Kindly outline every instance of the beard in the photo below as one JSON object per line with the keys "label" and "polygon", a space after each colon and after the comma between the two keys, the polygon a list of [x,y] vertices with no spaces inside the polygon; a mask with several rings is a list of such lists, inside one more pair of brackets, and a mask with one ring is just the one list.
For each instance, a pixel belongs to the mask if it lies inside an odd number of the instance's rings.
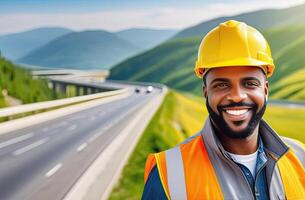
{"label": "beard", "polygon": [[[260,121],[266,109],[266,105],[267,105],[266,99],[265,99],[263,107],[257,112],[258,108],[258,105],[254,103],[250,104],[242,102],[238,103],[233,103],[223,106],[217,106],[218,113],[220,113],[220,115],[213,111],[208,102],[208,98],[206,98],[206,105],[211,119],[213,123],[212,124],[217,134],[217,135],[222,134],[230,138],[237,139],[241,139],[246,138],[252,134]],[[239,106],[249,106],[253,112],[253,113],[249,122],[248,123],[247,127],[240,131],[236,131],[232,130],[224,119],[222,112],[224,108],[229,107],[236,107]],[[244,122],[242,121],[235,121],[237,122],[233,122],[236,126],[240,125]]]}

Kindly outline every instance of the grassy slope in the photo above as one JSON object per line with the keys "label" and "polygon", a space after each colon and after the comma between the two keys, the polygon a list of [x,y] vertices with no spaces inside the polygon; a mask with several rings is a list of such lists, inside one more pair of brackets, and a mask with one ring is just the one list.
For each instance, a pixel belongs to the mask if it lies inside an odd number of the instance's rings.
{"label": "grassy slope", "polygon": [[[110,79],[116,79],[140,81],[150,81],[163,83],[173,88],[184,91],[191,92],[200,96],[201,92],[200,82],[194,75],[193,68],[197,53],[198,48],[201,38],[199,37],[194,37],[192,38],[185,38],[172,40],[164,43],[144,53],[127,60],[115,66],[111,71]],[[276,68],[274,75],[270,80],[270,93],[271,95],[277,91],[283,89],[276,86],[281,80],[304,68],[305,58],[303,54],[305,47],[305,25],[293,25],[266,30],[264,34],[269,42],[272,49],[275,60]],[[295,98],[292,96],[287,96],[288,99],[297,100],[305,100],[304,95],[300,95]],[[272,87],[278,88],[275,91]],[[305,81],[305,77],[301,80]]]}
{"label": "grassy slope", "polygon": [[[19,99],[24,103],[29,103],[41,101],[55,99],[53,92],[49,89],[46,81],[41,79],[33,79],[27,70],[16,66],[10,62],[0,57],[0,93],[2,93],[3,88],[7,90],[9,95]],[[3,101],[2,94],[0,96],[0,107],[4,107]]]}
{"label": "grassy slope", "polygon": [[305,123],[304,125],[305,117],[305,109],[303,108],[286,108],[278,106],[268,106],[268,108],[265,113],[264,117],[270,124],[280,135],[293,138],[298,140],[304,143],[305,145]]}
{"label": "grassy slope", "polygon": [[296,101],[304,101],[305,99],[305,64],[304,67],[296,70],[292,73],[288,74],[287,76],[283,76],[272,84],[272,87],[270,93],[270,97],[274,99],[286,99]]}
{"label": "grassy slope", "polygon": [[277,68],[275,73],[270,80],[271,83],[275,85],[282,79],[287,77],[287,75],[291,75],[297,71],[305,68],[305,59],[303,55],[303,52],[305,48],[305,25],[295,25],[287,27],[287,26],[270,29],[265,31],[264,34],[269,42],[273,53],[273,57],[275,61],[275,64]]}
{"label": "grassy slope", "polygon": [[[153,118],[140,139],[133,153],[123,171],[121,179],[113,191],[109,199],[112,200],[122,200],[120,199],[133,200],[140,199],[144,187],[143,182],[144,167],[147,155],[150,153],[162,151],[177,144],[187,137],[197,132],[201,129],[207,114],[204,104],[204,99],[190,95],[184,95],[171,91],[166,97],[161,107]],[[304,122],[305,118],[305,109],[301,109],[285,108],[273,106],[269,106],[264,117],[271,125],[272,127],[282,135],[295,138],[305,143],[305,138],[304,134],[305,126]]]}
{"label": "grassy slope", "polygon": [[288,76],[280,80],[274,85],[273,90],[270,96],[274,99],[281,99],[300,100],[304,100],[305,98],[305,69],[301,69],[291,75]]}

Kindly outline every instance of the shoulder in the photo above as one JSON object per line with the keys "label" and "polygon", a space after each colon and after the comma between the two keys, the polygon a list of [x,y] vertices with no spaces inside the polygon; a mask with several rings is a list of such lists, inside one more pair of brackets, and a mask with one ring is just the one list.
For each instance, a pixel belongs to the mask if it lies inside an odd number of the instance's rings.
{"label": "shoulder", "polygon": [[166,161],[168,156],[172,156],[172,152],[176,152],[178,151],[182,153],[183,152],[188,152],[185,154],[190,154],[194,152],[190,150],[195,149],[199,147],[199,144],[203,143],[202,142],[202,138],[201,136],[196,134],[197,135],[192,136],[176,146],[167,150],[156,153],[149,154],[146,161],[144,175],[144,182],[146,182],[147,181],[149,176],[152,171],[152,170],[156,165],[160,174],[166,174]]}
{"label": "shoulder", "polygon": [[301,142],[295,139],[290,138],[282,136],[281,135],[281,139],[290,147],[295,151],[298,151],[302,153],[305,153],[305,145]]}
{"label": "shoulder", "polygon": [[[143,194],[143,198],[145,195],[145,197],[153,195],[157,195],[158,199],[160,199],[159,196],[163,196],[163,194],[166,198],[168,195],[167,190],[168,192],[167,177],[167,158],[172,156],[174,151],[175,152],[179,151],[184,151],[188,149],[193,149],[194,145],[198,145],[198,142],[194,142],[200,139],[198,135],[194,135],[178,145],[174,147],[164,151],[162,151],[158,153],[149,154],[146,161],[144,175],[144,180],[145,186]],[[179,147],[183,146],[183,148]],[[191,152],[192,154],[192,151],[188,151]]]}
{"label": "shoulder", "polygon": [[301,161],[301,164],[302,162],[304,167],[305,165],[305,145],[301,142],[295,139],[290,138],[286,137],[281,137],[284,142],[288,145],[291,150],[292,148],[292,150],[300,161]]}
{"label": "shoulder", "polygon": [[167,198],[162,185],[159,174],[157,166],[155,164],[150,171],[148,176],[146,180],[145,181],[145,185],[144,190],[142,196],[142,200],[152,200],[154,199],[167,200]]}
{"label": "shoulder", "polygon": [[154,167],[156,166],[156,161],[155,154],[149,154],[146,160],[144,175],[144,180],[145,184],[147,180],[149,176],[149,175]]}

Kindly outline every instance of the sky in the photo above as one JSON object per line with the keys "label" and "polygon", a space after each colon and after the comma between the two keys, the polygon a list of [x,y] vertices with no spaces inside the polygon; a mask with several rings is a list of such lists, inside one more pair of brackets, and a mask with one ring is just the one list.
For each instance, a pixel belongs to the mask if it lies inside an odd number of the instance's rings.
{"label": "sky", "polygon": [[305,0],[209,0],[191,0],[187,1],[177,0],[83,0],[0,0],[0,35],[23,31],[40,27],[66,27],[78,31],[92,29],[100,29],[110,31],[116,31],[131,28],[177,29],[178,30],[195,25],[209,19],[224,16],[228,16],[262,9],[271,8],[279,9],[294,6],[300,4],[305,3]]}

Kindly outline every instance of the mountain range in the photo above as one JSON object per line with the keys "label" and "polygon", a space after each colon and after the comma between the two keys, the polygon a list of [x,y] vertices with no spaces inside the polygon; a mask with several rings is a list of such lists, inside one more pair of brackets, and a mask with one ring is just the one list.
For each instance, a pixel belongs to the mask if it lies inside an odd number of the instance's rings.
{"label": "mountain range", "polygon": [[110,32],[102,30],[89,30],[76,32],[65,28],[41,28],[19,33],[4,35],[0,36],[0,49],[3,56],[17,62],[37,66],[57,68],[88,69],[107,69],[118,62],[128,57],[157,45],[175,34],[176,30],[161,30],[141,28],[123,30],[116,32]]}
{"label": "mountain range", "polygon": [[130,55],[134,54],[140,50],[139,48],[131,44],[111,33],[104,31],[85,31],[81,32],[74,32],[62,36],[53,40],[42,47],[37,49],[26,56],[18,60],[18,62],[32,65],[48,67],[74,69],[88,69],[105,68],[125,58]]}
{"label": "mountain range", "polygon": [[2,55],[9,59],[14,60],[15,60],[29,53],[35,49],[46,44],[50,41],[56,38],[66,34],[72,32],[72,30],[66,28],[56,27],[49,27],[47,28],[40,28],[22,32],[10,34],[2,35],[0,35],[0,50]]}

